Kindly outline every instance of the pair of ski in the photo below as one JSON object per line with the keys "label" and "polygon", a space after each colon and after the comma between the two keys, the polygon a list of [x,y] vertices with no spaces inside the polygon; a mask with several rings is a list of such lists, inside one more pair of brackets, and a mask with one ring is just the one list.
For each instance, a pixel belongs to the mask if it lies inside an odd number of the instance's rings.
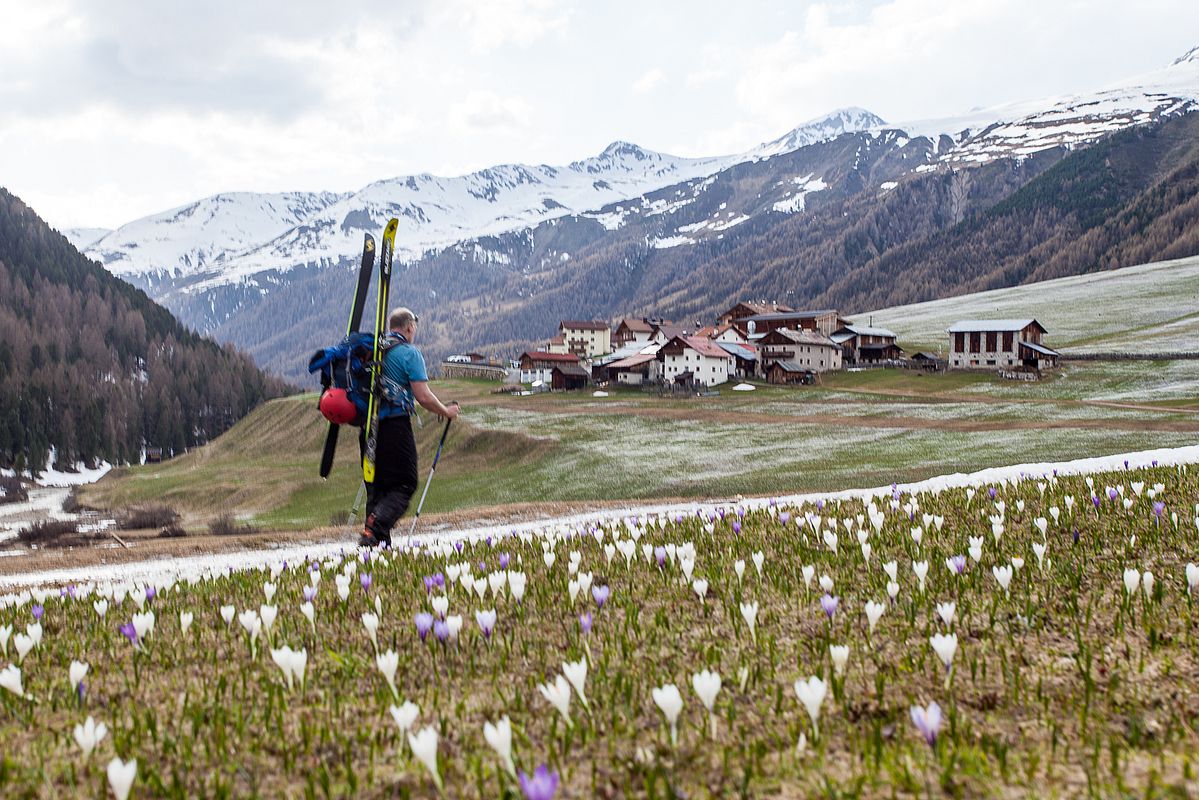
{"label": "pair of ski", "polygon": [[[398,228],[398,219],[392,218],[386,225],[382,240],[371,368],[371,383],[367,414],[365,451],[362,463],[363,479],[366,484],[374,482],[380,405],[382,365],[380,361],[380,349],[382,336],[386,331],[395,236]],[[371,234],[366,234],[359,274],[346,333],[347,337],[359,330],[374,269],[375,255],[375,242]],[[330,422],[320,464],[320,476],[325,479],[330,474],[336,450],[340,426]]]}

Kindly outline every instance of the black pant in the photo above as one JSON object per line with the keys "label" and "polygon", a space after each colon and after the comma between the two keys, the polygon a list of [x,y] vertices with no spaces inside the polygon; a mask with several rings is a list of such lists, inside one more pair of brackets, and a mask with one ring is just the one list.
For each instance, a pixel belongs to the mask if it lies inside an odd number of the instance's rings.
{"label": "black pant", "polygon": [[[380,421],[377,435],[375,481],[367,485],[366,521],[365,526],[378,540],[389,541],[392,528],[407,509],[418,484],[418,459],[410,416],[393,416]],[[365,453],[365,427],[359,434],[360,453]]]}

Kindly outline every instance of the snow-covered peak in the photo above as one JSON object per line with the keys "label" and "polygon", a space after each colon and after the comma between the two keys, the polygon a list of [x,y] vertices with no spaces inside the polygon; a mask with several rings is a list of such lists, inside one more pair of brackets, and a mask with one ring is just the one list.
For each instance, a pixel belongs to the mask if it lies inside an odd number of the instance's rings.
{"label": "snow-covered peak", "polygon": [[309,193],[303,192],[273,193],[230,192],[216,195],[126,224],[102,237],[88,248],[88,254],[99,260],[114,274],[126,275],[160,271],[184,274],[216,269],[240,253],[278,236],[346,196],[330,192]]}
{"label": "snow-covered peak", "polygon": [[1196,46],[1172,62],[1170,67],[1180,66],[1189,63],[1194,63],[1199,62],[1199,46]]}
{"label": "snow-covered peak", "polygon": [[814,143],[833,139],[846,133],[869,130],[883,127],[887,124],[883,119],[864,109],[857,107],[848,107],[839,109],[806,122],[779,138],[763,144],[751,151],[756,155],[767,157],[789,152]]}
{"label": "snow-covered peak", "polygon": [[64,229],[61,232],[76,249],[82,252],[106,235],[112,232],[111,229],[103,228],[81,227]]}

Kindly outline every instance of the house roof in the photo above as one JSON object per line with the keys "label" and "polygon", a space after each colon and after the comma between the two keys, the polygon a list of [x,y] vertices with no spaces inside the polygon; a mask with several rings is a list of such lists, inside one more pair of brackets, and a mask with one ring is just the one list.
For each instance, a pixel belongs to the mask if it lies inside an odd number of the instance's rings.
{"label": "house roof", "polygon": [[748,318],[748,320],[757,322],[764,321],[772,321],[798,319],[810,319],[837,313],[835,309],[826,309],[824,310],[813,310],[778,312],[757,314]]}
{"label": "house roof", "polygon": [[782,337],[794,343],[817,346],[836,347],[837,343],[821,332],[808,330],[795,330],[787,328],[779,328],[766,335],[768,337]]}
{"label": "house roof", "polygon": [[611,370],[615,370],[632,369],[643,365],[655,360],[656,354],[640,354],[640,353],[612,362],[606,366]]}
{"label": "house roof", "polygon": [[547,361],[567,363],[578,363],[578,356],[570,353],[562,354],[539,351],[527,351],[519,357],[523,360],[524,356],[528,356],[534,361]]}
{"label": "house roof", "polygon": [[733,357],[721,347],[719,343],[714,342],[704,337],[694,336],[680,336],[673,336],[663,347],[664,349],[676,340],[681,342],[687,347],[696,351],[701,355],[707,357],[725,359]]}
{"label": "house roof", "polygon": [[810,368],[804,367],[793,361],[787,360],[773,362],[771,369],[776,367],[781,369],[784,371],[794,373],[801,373],[811,371]]}
{"label": "house roof", "polygon": [[874,352],[876,351],[883,352],[893,349],[899,352],[904,352],[896,343],[880,343],[878,344],[872,344],[860,345],[859,350]]}
{"label": "house roof", "polygon": [[788,306],[780,304],[773,304],[741,301],[725,312],[726,315],[731,313],[739,307],[744,307],[756,314],[764,314],[778,312],[789,312],[794,310]]}
{"label": "house roof", "polygon": [[848,331],[854,334],[864,336],[877,336],[882,337],[897,338],[897,334],[887,328],[849,324],[842,327],[836,332]]}
{"label": "house roof", "polygon": [[589,372],[584,368],[578,364],[563,363],[557,364],[553,367],[552,371],[558,372],[566,376],[590,378]]}
{"label": "house roof", "polygon": [[618,328],[622,326],[633,332],[639,332],[652,333],[654,327],[643,319],[625,318],[621,322]]}
{"label": "house roof", "polygon": [[736,358],[748,361],[757,361],[757,348],[751,345],[734,342],[713,342],[718,346]]}
{"label": "house roof", "polygon": [[608,324],[603,321],[560,321],[560,330],[608,330]]}
{"label": "house roof", "polygon": [[560,334],[548,340],[548,345],[561,345],[565,344],[565,339],[564,335]]}
{"label": "house roof", "polygon": [[1051,349],[1035,343],[1025,341],[1021,341],[1020,345],[1041,354],[1053,357],[1057,357],[1061,354]]}
{"label": "house roof", "polygon": [[1047,330],[1034,319],[1029,319],[1002,319],[980,320],[962,320],[954,323],[951,327],[947,329],[947,333],[1003,332],[1016,332],[1021,331],[1032,324],[1036,324],[1043,333]]}
{"label": "house roof", "polygon": [[923,360],[942,361],[945,359],[935,354],[925,351],[919,351],[911,356],[911,360]]}
{"label": "house roof", "polygon": [[654,326],[655,330],[659,330],[665,335],[668,340],[678,337],[685,337],[691,334],[687,326],[679,325],[672,323],[663,323]]}
{"label": "house roof", "polygon": [[837,344],[841,344],[855,337],[854,334],[848,332],[843,329],[842,330],[835,332],[830,336],[830,340]]}

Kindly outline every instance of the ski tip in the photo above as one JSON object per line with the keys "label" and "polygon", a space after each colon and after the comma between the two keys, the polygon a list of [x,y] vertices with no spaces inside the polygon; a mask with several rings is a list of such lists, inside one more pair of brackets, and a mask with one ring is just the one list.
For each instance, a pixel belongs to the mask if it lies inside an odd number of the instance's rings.
{"label": "ski tip", "polygon": [[385,228],[384,235],[387,236],[394,236],[398,228],[399,219],[397,218],[390,219]]}
{"label": "ski tip", "polygon": [[373,251],[375,247],[375,242],[374,238],[371,234],[367,233],[364,236],[364,249],[368,251]]}

